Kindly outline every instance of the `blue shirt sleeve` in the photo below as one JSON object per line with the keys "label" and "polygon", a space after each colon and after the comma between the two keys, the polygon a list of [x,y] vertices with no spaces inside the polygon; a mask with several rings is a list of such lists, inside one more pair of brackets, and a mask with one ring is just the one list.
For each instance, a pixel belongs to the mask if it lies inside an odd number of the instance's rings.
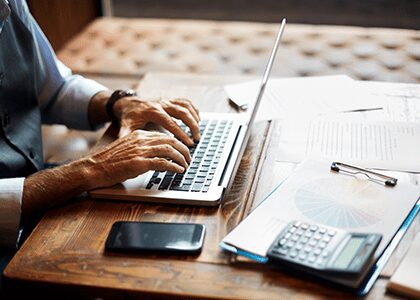
{"label": "blue shirt sleeve", "polygon": [[17,9],[19,16],[33,34],[36,51],[37,65],[36,87],[38,96],[38,101],[42,110],[43,123],[50,124],[63,124],[70,128],[85,130],[95,129],[90,126],[88,118],[88,107],[90,99],[97,93],[108,88],[92,80],[83,77],[79,75],[73,75],[70,69],[68,68],[58,60],[50,44],[39,26],[30,13],[25,1],[16,1]]}

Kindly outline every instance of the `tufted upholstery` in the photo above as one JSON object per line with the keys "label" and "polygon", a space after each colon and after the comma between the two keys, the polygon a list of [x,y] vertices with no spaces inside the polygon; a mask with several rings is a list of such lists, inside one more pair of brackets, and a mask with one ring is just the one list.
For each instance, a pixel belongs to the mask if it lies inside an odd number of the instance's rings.
{"label": "tufted upholstery", "polygon": [[[186,20],[102,18],[95,21],[67,45],[59,54],[59,58],[77,72],[96,74],[129,75],[140,75],[150,71],[171,71],[222,74],[261,74],[278,28],[279,24]],[[420,31],[411,30],[288,24],[283,39],[282,48],[279,52],[278,63],[273,71],[273,76],[305,76],[335,74],[347,74],[356,79],[397,81],[404,82],[420,82]]]}
{"label": "tufted upholstery", "polygon": [[[67,44],[58,54],[59,58],[77,73],[97,79],[112,88],[133,86],[145,72],[156,71],[190,72],[197,73],[261,75],[278,28],[278,24],[239,22],[151,19],[100,18],[93,22],[82,32]],[[278,59],[273,71],[273,76],[304,76],[338,74],[346,74],[356,79],[407,82],[420,82],[420,31],[411,30],[289,24],[286,29]],[[87,133],[77,134],[62,127],[44,127],[45,158],[50,161],[64,160],[65,156],[78,157],[95,142],[100,133],[96,134]],[[62,154],[66,149],[68,154]]]}

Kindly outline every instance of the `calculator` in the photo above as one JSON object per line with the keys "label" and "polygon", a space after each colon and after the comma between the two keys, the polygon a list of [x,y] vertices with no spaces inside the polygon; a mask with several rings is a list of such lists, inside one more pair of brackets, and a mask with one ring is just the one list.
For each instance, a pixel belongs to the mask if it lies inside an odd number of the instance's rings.
{"label": "calculator", "polygon": [[372,257],[382,238],[382,235],[371,233],[350,233],[344,230],[297,221],[291,221],[284,229],[273,242],[268,251],[267,256],[270,262],[312,271],[331,273],[336,273],[342,275],[357,275],[363,272],[366,268],[370,267]]}

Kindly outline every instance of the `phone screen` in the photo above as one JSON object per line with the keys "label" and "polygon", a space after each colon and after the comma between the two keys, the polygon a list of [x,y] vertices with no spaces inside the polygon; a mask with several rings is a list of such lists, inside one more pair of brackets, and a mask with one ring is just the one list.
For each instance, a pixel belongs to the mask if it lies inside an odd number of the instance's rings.
{"label": "phone screen", "polygon": [[146,222],[117,222],[114,223],[107,240],[106,247],[109,250],[133,250],[174,252],[172,251],[191,252],[200,252],[203,243],[205,230],[205,225],[188,223],[168,223]]}

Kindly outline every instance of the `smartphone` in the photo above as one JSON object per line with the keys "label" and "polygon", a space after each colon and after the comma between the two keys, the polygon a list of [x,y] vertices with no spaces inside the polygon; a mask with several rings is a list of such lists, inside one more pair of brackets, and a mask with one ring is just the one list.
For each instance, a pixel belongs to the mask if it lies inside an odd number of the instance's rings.
{"label": "smartphone", "polygon": [[200,253],[203,245],[205,233],[205,226],[201,224],[189,223],[171,223],[149,222],[116,222],[112,226],[105,245],[105,250],[118,251],[131,251],[155,253],[182,254],[196,254]]}

